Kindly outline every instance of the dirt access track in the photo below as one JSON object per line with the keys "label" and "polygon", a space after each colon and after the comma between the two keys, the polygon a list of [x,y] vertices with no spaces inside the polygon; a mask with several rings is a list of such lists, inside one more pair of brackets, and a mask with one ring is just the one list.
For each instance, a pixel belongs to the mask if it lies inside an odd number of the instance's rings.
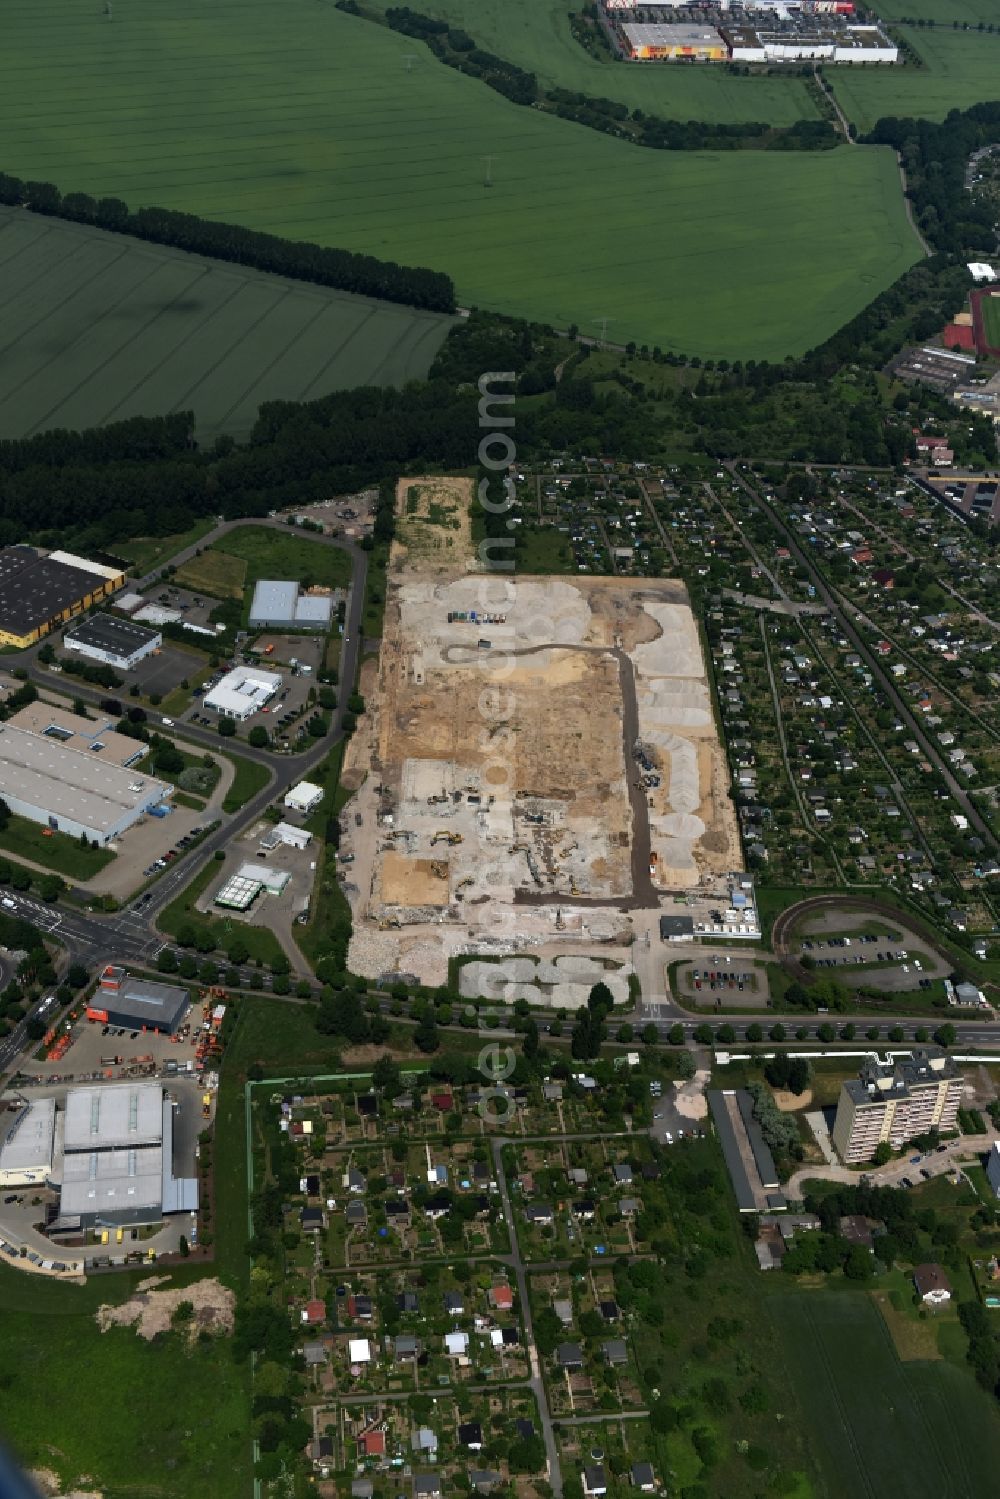
{"label": "dirt access track", "polygon": [[[509,937],[494,952],[575,932],[577,940],[625,940],[629,908],[658,906],[662,894],[691,887],[741,864],[724,758],[715,731],[699,638],[684,585],[672,580],[525,577],[481,569],[470,534],[471,480],[438,478],[402,481],[397,494],[397,538],[390,557],[384,630],[377,679],[365,684],[369,718],[351,744],[343,781],[372,788],[347,810],[363,816],[365,834],[355,834],[355,925],[381,931],[433,927],[437,946],[453,931],[460,951],[502,927]],[[646,765],[634,756],[640,740]],[[373,966],[383,972],[382,951]]]}

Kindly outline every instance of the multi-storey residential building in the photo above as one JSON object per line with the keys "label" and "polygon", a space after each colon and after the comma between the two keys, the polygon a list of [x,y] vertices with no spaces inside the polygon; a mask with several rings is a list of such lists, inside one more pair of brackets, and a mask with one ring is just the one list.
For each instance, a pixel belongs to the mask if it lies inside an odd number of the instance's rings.
{"label": "multi-storey residential building", "polygon": [[847,1164],[870,1161],[880,1143],[887,1142],[894,1149],[934,1128],[943,1131],[955,1129],[963,1085],[962,1078],[953,1060],[943,1053],[919,1048],[909,1058],[883,1062],[875,1058],[865,1063],[858,1078],[842,1085],[832,1137],[837,1151]]}

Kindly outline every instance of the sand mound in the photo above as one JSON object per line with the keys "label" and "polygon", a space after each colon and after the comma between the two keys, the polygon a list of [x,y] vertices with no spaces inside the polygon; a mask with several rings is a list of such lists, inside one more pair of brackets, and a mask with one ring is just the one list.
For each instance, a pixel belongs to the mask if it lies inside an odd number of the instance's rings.
{"label": "sand mound", "polygon": [[186,1325],[192,1338],[203,1330],[230,1334],[233,1329],[235,1304],[234,1294],[215,1279],[205,1279],[179,1288],[155,1289],[168,1282],[168,1277],[149,1277],[139,1283],[133,1295],[122,1304],[101,1304],[95,1315],[102,1333],[114,1326],[133,1326],[142,1338],[150,1340],[171,1328],[173,1314],[181,1303],[191,1303],[194,1310]]}

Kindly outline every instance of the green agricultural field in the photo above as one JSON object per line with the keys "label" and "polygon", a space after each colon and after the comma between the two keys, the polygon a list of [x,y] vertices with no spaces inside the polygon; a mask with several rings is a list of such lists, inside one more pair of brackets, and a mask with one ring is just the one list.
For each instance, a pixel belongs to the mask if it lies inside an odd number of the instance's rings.
{"label": "green agricultural field", "polygon": [[[97,1490],[108,1499],[187,1499],[199,1493],[217,1499],[244,1499],[253,1486],[248,1371],[233,1361],[228,1337],[186,1346],[174,1331],[147,1343],[129,1328],[98,1329],[94,1315],[99,1304],[120,1302],[133,1290],[141,1275],[97,1276],[82,1287],[54,1283],[7,1268],[0,1268],[0,1316],[3,1328],[4,1367],[0,1377],[3,1434],[25,1466],[54,1471],[69,1489]],[[100,1390],[99,1411],[93,1397]]]}
{"label": "green agricultural field", "polygon": [[248,435],[262,401],[300,399],[362,384],[401,384],[425,374],[452,321],[448,318],[354,296],[124,238],[99,230],[4,208],[0,210],[0,343],[0,437],[15,437],[50,428],[85,428],[136,416],[194,409],[200,434]]}
{"label": "green agricultural field", "polygon": [[1000,13],[997,6],[997,0],[876,0],[873,9],[877,15],[891,21],[907,19],[933,22],[937,28],[951,30],[955,22],[973,27],[992,24],[1000,28]]}
{"label": "green agricultural field", "polygon": [[[1000,99],[1000,34],[966,33],[939,26],[932,29],[908,27],[898,28],[927,64],[923,69],[906,66],[890,68],[842,67],[825,69],[825,77],[832,85],[843,110],[862,134],[870,130],[881,116],[924,117],[940,122],[951,110]],[[899,0],[911,15],[907,0]]]}
{"label": "green agricultural field", "polygon": [[906,1494],[909,1499],[974,1499],[993,1491],[1000,1454],[1000,1416],[996,1403],[977,1386],[971,1373],[944,1360],[901,1362],[879,1313],[863,1291],[780,1292],[768,1300],[784,1342],[788,1368],[805,1409],[812,1447],[819,1459],[831,1494]]}
{"label": "green agricultural field", "polygon": [[[647,113],[681,121],[704,120],[728,123],[762,122],[779,126],[819,117],[804,80],[799,77],[733,76],[723,67],[698,67],[631,64],[593,56],[573,38],[569,17],[574,0],[474,0],[419,0],[412,8],[463,29],[485,49],[535,74],[542,83],[618,101]],[[379,10],[392,9],[392,0],[374,0]]]}
{"label": "green agricultural field", "polygon": [[[646,150],[516,105],[438,62],[421,44],[312,0],[288,0],[279,8],[259,0],[222,0],[208,9],[189,0],[119,0],[113,23],[66,0],[10,0],[0,61],[0,118],[6,171],[98,194],[115,193],[134,206],[152,202],[450,272],[462,301],[593,332],[606,316],[611,337],[712,357],[778,359],[821,342],[919,258],[891,152],[847,149],[821,153],[669,153]],[[484,187],[484,156],[492,155],[493,188]]]}

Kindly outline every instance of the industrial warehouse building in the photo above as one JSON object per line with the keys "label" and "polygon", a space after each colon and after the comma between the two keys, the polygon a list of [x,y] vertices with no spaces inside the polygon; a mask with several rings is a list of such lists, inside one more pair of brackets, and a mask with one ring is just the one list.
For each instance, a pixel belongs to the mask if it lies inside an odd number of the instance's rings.
{"label": "industrial warehouse building", "polygon": [[326,631],[330,628],[334,599],[330,593],[303,593],[299,584],[293,581],[261,580],[256,584],[249,614],[249,628],[272,628]]}
{"label": "industrial warehouse building", "polygon": [[225,716],[244,721],[265,706],[275,695],[281,687],[282,679],[280,675],[252,668],[240,668],[228,673],[203,699],[204,706]]}
{"label": "industrial warehouse building", "polygon": [[725,60],[729,54],[726,44],[717,29],[703,25],[654,23],[649,25],[637,24],[624,24],[622,31],[628,51],[634,60],[691,60],[711,62]]}
{"label": "industrial warehouse building", "polygon": [[103,846],[120,836],[146,813],[160,807],[174,789],[167,783],[110,762],[91,748],[74,748],[54,734],[29,732],[9,721],[0,725],[0,795],[14,814],[77,838],[82,835]]}
{"label": "industrial warehouse building", "polygon": [[54,1162],[53,1175],[61,1189],[58,1228],[124,1226],[159,1222],[165,1214],[198,1210],[198,1179],[173,1176],[173,1105],[158,1083],[127,1083],[114,1085],[70,1089],[65,1096],[62,1157]]}
{"label": "industrial warehouse building", "polygon": [[132,669],[142,659],[160,648],[163,637],[158,631],[102,613],[81,621],[64,634],[65,647],[100,662],[122,670]]}
{"label": "industrial warehouse building", "polygon": [[103,970],[98,986],[88,1004],[87,1018],[104,1024],[171,1035],[177,1032],[189,1009],[189,996],[186,988],[134,978],[121,967],[110,965]]}
{"label": "industrial warehouse building", "polygon": [[53,629],[113,594],[126,581],[122,569],[91,562],[68,552],[56,551],[47,554],[28,546],[18,545],[0,549],[0,645],[24,648],[40,640]]}
{"label": "industrial warehouse building", "polygon": [[55,1101],[51,1098],[39,1098],[23,1105],[8,1123],[0,1141],[0,1190],[36,1185],[45,1186],[51,1177],[55,1144]]}
{"label": "industrial warehouse building", "polygon": [[23,729],[74,749],[99,755],[104,763],[127,767],[141,760],[149,751],[146,743],[115,731],[112,720],[106,717],[85,718],[68,710],[38,700],[22,708],[7,721],[9,726]]}
{"label": "industrial warehouse building", "polygon": [[198,1187],[197,1178],[176,1178],[173,1173],[173,1137],[174,1107],[159,1083],[116,1084],[68,1089],[62,1111],[53,1097],[36,1098],[17,1112],[0,1145],[0,1187],[50,1186],[60,1191],[59,1214],[51,1229],[69,1230],[157,1223],[168,1213],[197,1211]]}

